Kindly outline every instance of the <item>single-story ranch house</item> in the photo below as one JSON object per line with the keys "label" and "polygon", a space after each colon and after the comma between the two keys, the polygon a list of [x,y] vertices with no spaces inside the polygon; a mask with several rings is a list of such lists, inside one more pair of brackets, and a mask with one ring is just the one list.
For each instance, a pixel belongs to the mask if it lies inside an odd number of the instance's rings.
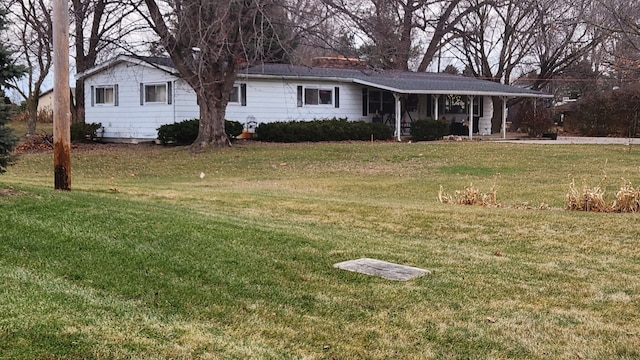
{"label": "single-story ranch house", "polygon": [[[245,124],[256,124],[280,121],[297,121],[333,118],[346,118],[351,121],[385,122],[394,129],[396,138],[408,133],[413,120],[429,118],[443,119],[468,131],[468,136],[490,134],[493,111],[492,97],[501,97],[503,106],[503,136],[505,135],[506,99],[516,97],[550,97],[540,92],[473,78],[440,73],[421,73],[401,71],[384,71],[361,68],[299,66],[280,64],[261,64],[241,70],[237,76],[235,87],[229,96],[226,118]],[[168,58],[140,58],[121,55],[75,76],[85,81],[86,123],[101,123],[103,127],[102,137],[107,141],[134,142],[156,140],[158,128],[162,125],[199,117],[199,109],[195,93],[179,75]]]}

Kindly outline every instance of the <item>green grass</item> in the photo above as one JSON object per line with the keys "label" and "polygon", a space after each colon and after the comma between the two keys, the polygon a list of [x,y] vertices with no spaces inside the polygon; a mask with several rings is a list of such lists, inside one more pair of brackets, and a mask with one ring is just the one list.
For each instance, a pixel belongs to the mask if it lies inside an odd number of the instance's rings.
{"label": "green grass", "polygon": [[[128,146],[73,152],[72,192],[53,191],[52,154],[25,154],[0,179],[0,189],[13,188],[11,195],[0,198],[0,358],[38,358],[153,359],[157,358],[270,359],[516,359],[582,358],[589,359],[634,359],[640,357],[640,286],[639,215],[572,212],[561,210],[571,179],[595,185],[606,175],[607,194],[612,197],[624,177],[637,186],[640,182],[640,149],[611,145],[541,145],[465,142],[440,143],[237,144],[234,148],[193,156],[184,147]],[[430,269],[433,274],[404,283],[333,269],[332,264],[364,256]],[[495,184],[502,209],[440,204],[436,197],[440,184],[450,193],[472,184],[484,192]],[[517,205],[547,203],[553,210],[522,210]]]}
{"label": "green grass", "polygon": [[[14,135],[18,137],[22,140],[24,140],[27,130],[27,126],[26,122],[18,121],[12,121],[7,124],[13,131]],[[53,134],[53,123],[42,123],[38,122],[36,125],[36,130],[38,134]]]}

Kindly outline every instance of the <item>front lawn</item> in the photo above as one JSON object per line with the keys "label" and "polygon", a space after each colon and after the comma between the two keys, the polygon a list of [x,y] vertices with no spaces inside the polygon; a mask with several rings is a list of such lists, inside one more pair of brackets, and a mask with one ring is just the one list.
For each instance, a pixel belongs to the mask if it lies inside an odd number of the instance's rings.
{"label": "front lawn", "polygon": [[[72,151],[72,192],[53,191],[52,153],[23,154],[0,180],[0,309],[0,358],[187,359],[468,359],[632,359],[640,357],[640,285],[639,214],[569,212],[562,209],[571,180],[595,186],[603,181],[610,199],[625,179],[640,186],[640,149],[616,145],[542,145],[475,142],[399,143],[357,143],[281,144],[238,143],[235,147],[192,157],[185,147],[135,146],[106,146]],[[335,263],[365,257],[429,269],[432,274],[405,282],[396,282],[332,268]],[[501,207],[462,206],[438,203],[439,186],[451,193],[471,184],[484,192],[495,186]]]}

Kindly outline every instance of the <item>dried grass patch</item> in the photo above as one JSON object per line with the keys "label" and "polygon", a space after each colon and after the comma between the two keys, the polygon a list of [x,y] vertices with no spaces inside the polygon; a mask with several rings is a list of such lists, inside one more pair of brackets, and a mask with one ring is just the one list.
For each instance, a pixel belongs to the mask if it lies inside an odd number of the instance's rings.
{"label": "dried grass patch", "polygon": [[606,204],[605,197],[605,191],[601,184],[606,178],[600,183],[600,184],[593,188],[589,187],[586,183],[583,184],[582,191],[577,188],[574,179],[569,185],[569,191],[565,197],[566,204],[565,209],[570,210],[600,212],[611,212],[611,207]]}
{"label": "dried grass patch", "polygon": [[490,188],[489,192],[485,193],[481,192],[471,184],[463,190],[456,190],[452,195],[444,192],[443,186],[441,186],[438,195],[438,200],[444,204],[451,203],[449,204],[468,205],[476,205],[488,207],[501,207],[501,204],[497,202],[497,193],[494,185]]}
{"label": "dried grass patch", "polygon": [[[576,186],[574,179],[569,185],[569,190],[565,197],[565,210],[596,212],[602,212],[635,213],[640,212],[640,188],[635,188],[631,182],[623,179],[623,183],[617,192],[613,202],[608,201],[606,194],[604,183],[606,179],[606,175],[597,186],[591,187],[585,183],[581,189]],[[471,184],[462,190],[457,190],[452,194],[445,193],[443,186],[441,184],[438,194],[438,199],[440,203],[445,204],[468,205],[476,205],[486,207],[505,207],[497,201],[497,194],[494,184],[487,193],[481,192]],[[510,208],[523,209],[534,209],[534,207],[527,204],[519,206],[506,206]],[[551,208],[547,204],[543,203],[535,209],[542,210],[548,210]]]}
{"label": "dried grass patch", "polygon": [[615,212],[635,213],[640,211],[640,188],[634,188],[632,184],[628,181],[625,181],[620,190],[616,193],[616,197],[613,203],[612,207]]}
{"label": "dried grass patch", "polygon": [[606,176],[598,185],[592,188],[584,182],[582,190],[577,189],[574,179],[569,185],[569,191],[565,197],[566,203],[565,209],[579,211],[604,212],[635,213],[640,212],[640,188],[636,188],[628,181],[623,179],[623,183],[620,189],[616,194],[612,203],[607,201],[603,184],[606,179]]}

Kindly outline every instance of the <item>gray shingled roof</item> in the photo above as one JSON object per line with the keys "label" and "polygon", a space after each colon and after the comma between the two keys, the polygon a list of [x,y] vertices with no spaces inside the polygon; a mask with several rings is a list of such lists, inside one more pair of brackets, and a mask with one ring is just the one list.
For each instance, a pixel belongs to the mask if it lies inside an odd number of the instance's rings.
{"label": "gray shingled roof", "polygon": [[346,82],[351,82],[401,93],[442,94],[507,96],[528,97],[549,97],[550,95],[537,91],[474,78],[441,73],[415,72],[386,70],[326,68],[298,66],[279,64],[265,64],[251,67],[241,72],[240,76],[255,77],[291,78],[304,79],[331,79]]}
{"label": "gray shingled roof", "polygon": [[[239,72],[238,77],[255,78],[290,79],[307,80],[327,80],[358,84],[404,94],[427,94],[478,95],[517,97],[551,97],[551,95],[532,90],[469,77],[459,76],[442,73],[415,72],[390,70],[356,69],[311,67],[280,64],[263,64],[244,69]],[[169,71],[176,68],[170,58],[162,57],[135,57],[120,56],[112,60],[75,76],[82,78],[97,72],[118,62],[127,61],[142,61]]]}

